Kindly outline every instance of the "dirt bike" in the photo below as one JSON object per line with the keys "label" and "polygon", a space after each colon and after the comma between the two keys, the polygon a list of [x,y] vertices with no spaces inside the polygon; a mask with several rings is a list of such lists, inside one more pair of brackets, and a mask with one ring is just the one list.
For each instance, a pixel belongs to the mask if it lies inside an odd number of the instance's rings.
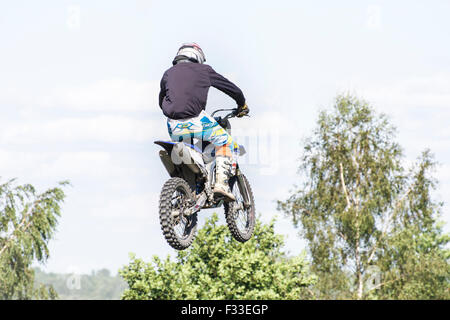
{"label": "dirt bike", "polygon": [[[171,247],[180,250],[188,248],[194,240],[197,227],[197,217],[200,210],[206,208],[219,208],[223,205],[227,224],[232,235],[237,241],[244,242],[251,238],[255,225],[255,206],[254,199],[250,184],[240,169],[235,157],[233,157],[232,174],[228,181],[231,190],[237,201],[227,202],[223,197],[215,196],[212,190],[215,182],[215,147],[210,142],[194,139],[193,143],[166,141],[155,141],[154,143],[162,147],[159,153],[160,159],[171,178],[165,183],[160,194],[159,211],[160,224],[165,238]],[[230,133],[231,127],[229,119],[237,116],[237,109],[218,109],[211,114],[222,127]],[[217,112],[232,111],[223,117],[214,117]],[[243,146],[239,144],[239,155],[243,156],[246,152]]]}

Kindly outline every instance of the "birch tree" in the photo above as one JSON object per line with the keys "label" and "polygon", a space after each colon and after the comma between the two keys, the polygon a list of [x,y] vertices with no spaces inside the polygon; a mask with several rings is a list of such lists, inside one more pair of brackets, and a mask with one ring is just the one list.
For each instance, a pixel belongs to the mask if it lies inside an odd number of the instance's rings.
{"label": "birch tree", "polygon": [[[294,225],[300,228],[301,234],[307,241],[314,271],[318,274],[317,297],[324,298],[362,299],[369,298],[440,298],[449,297],[449,275],[448,252],[445,247],[449,240],[448,235],[443,234],[439,219],[441,204],[433,200],[432,191],[436,182],[431,175],[436,164],[430,152],[425,150],[408,170],[404,168],[404,159],[400,145],[395,140],[396,131],[384,114],[379,114],[366,102],[350,95],[339,95],[331,112],[321,111],[316,128],[310,138],[306,139],[299,169],[302,181],[286,201],[279,201],[279,208],[292,218]],[[410,295],[404,295],[404,289],[411,286]],[[423,290],[429,284],[433,284],[433,289]],[[424,262],[427,266],[427,270],[422,269]]]}
{"label": "birch tree", "polygon": [[0,299],[21,299],[54,298],[56,294],[53,289],[43,286],[34,286],[34,271],[31,266],[34,261],[44,263],[49,256],[48,242],[54,234],[61,211],[61,204],[65,197],[62,187],[68,183],[63,181],[59,187],[49,189],[39,194],[31,184],[20,185],[16,186],[13,179],[0,184]]}

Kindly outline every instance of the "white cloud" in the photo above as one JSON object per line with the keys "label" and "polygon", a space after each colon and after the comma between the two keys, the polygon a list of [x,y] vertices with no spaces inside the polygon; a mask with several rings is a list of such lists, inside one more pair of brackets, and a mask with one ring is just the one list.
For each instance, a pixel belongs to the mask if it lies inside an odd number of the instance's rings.
{"label": "white cloud", "polygon": [[153,106],[157,105],[158,84],[155,82],[140,82],[132,80],[120,79],[109,79],[96,82],[86,87],[74,87],[57,89],[52,93],[47,96],[43,96],[43,106],[58,107],[65,106],[72,109],[79,110],[121,110],[125,111],[140,110],[146,110]]}
{"label": "white cloud", "polygon": [[[131,142],[141,142],[152,139],[158,136],[167,136],[165,118],[159,111],[157,98],[159,87],[156,81],[141,82],[132,80],[114,78],[100,81],[84,86],[60,86],[43,92],[36,92],[28,88],[19,88],[7,87],[1,89],[0,96],[1,116],[0,121],[0,143],[5,144],[30,143],[30,144],[54,142],[98,141],[110,143]],[[133,113],[135,111],[147,111],[145,115]],[[53,113],[53,109],[58,109],[58,114]],[[46,109],[52,117],[47,117]],[[65,116],[54,117],[61,114]]]}
{"label": "white cloud", "polygon": [[41,108],[53,108],[83,111],[121,111],[158,110],[158,102],[159,82],[155,81],[139,81],[127,79],[115,78],[98,81],[84,86],[60,86],[50,89],[46,92],[34,92],[28,88],[2,88],[0,95],[0,105],[10,105],[19,106],[33,110]]}
{"label": "white cloud", "polygon": [[[159,204],[159,193],[153,192],[147,192],[147,193],[128,195],[113,198],[111,197],[104,198],[103,200],[97,199],[98,205],[90,209],[92,216],[110,219],[128,217],[126,218],[148,219],[151,214],[158,210],[157,209]],[[151,219],[152,223],[158,220],[156,219]]]}
{"label": "white cloud", "polygon": [[0,127],[0,142],[6,144],[26,144],[60,142],[66,142],[99,141],[109,143],[136,142],[142,142],[167,136],[167,131],[165,122],[163,118],[154,117],[146,119],[139,119],[127,116],[109,115],[84,118],[62,118],[44,121],[31,121],[10,123],[6,123]]}
{"label": "white cloud", "polygon": [[417,75],[401,78],[383,80],[382,83],[360,78],[351,80],[350,86],[350,92],[364,98],[379,111],[386,113],[391,119],[391,123],[398,128],[398,136],[400,144],[405,148],[406,153],[414,158],[425,148],[429,148],[438,155],[445,158],[450,146],[450,135],[447,129],[450,116],[450,73],[436,73],[427,75]]}
{"label": "white cloud", "polygon": [[36,173],[36,167],[43,163],[49,159],[49,155],[44,153],[34,153],[30,152],[14,151],[2,148],[0,151],[0,160],[1,176],[8,179],[16,177],[27,177]]}
{"label": "white cloud", "polygon": [[441,179],[449,182],[450,184],[450,164],[440,164],[442,165],[438,165],[437,171],[437,175],[438,179]]}
{"label": "white cloud", "polygon": [[105,178],[118,170],[122,171],[125,169],[114,165],[112,162],[113,157],[110,153],[98,151],[81,151],[79,152],[63,152],[57,155],[53,159],[49,159],[45,162],[40,163],[37,170],[42,177],[54,176],[69,177],[86,177],[91,179],[101,177]]}
{"label": "white cloud", "polygon": [[112,152],[98,151],[51,152],[13,151],[0,149],[0,166],[2,169],[1,175],[6,178],[18,177],[21,178],[26,177],[26,182],[38,180],[45,181],[59,181],[65,179],[73,180],[80,179],[96,180],[96,183],[112,186],[112,182],[119,179],[123,188],[128,183],[132,183],[137,176],[141,176],[148,173],[148,168],[135,167],[124,159]]}
{"label": "white cloud", "polygon": [[379,106],[390,113],[404,115],[405,109],[412,108],[426,108],[427,111],[432,111],[432,109],[443,108],[450,111],[450,74],[435,74],[424,76],[415,76],[393,81],[386,80],[383,84],[365,85],[362,89],[363,96],[370,101],[376,101]]}

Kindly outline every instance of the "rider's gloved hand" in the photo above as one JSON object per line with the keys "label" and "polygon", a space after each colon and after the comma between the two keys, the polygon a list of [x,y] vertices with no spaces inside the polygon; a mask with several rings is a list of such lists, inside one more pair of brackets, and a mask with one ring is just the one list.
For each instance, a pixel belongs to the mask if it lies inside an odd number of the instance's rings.
{"label": "rider's gloved hand", "polygon": [[240,118],[241,117],[246,116],[244,115],[248,115],[249,111],[249,109],[247,105],[245,103],[244,106],[238,107],[237,111],[236,112],[236,116]]}

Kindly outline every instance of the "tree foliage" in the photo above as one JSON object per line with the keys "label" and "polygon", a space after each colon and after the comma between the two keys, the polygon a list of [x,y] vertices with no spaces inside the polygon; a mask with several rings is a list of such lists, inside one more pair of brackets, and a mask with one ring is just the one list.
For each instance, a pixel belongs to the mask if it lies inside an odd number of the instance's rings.
{"label": "tree foliage", "polygon": [[450,239],[443,232],[438,222],[441,204],[434,201],[431,194],[436,182],[431,175],[436,164],[430,152],[425,150],[415,164],[408,170],[403,167],[403,157],[401,147],[395,141],[395,130],[385,115],[376,113],[368,103],[350,95],[342,95],[337,98],[332,112],[321,111],[313,136],[306,140],[299,170],[303,177],[304,183],[294,191],[287,200],[279,202],[279,209],[291,216],[295,225],[301,227],[301,233],[307,240],[313,268],[320,280],[316,287],[318,297],[325,298],[449,298],[449,276],[448,251],[444,248]]}
{"label": "tree foliage", "polygon": [[[48,242],[54,234],[58,218],[61,212],[60,206],[65,197],[63,190],[59,187],[49,189],[42,193],[37,193],[34,187],[29,184],[15,186],[14,180],[10,180],[0,185],[0,299],[19,299],[52,298],[57,296],[52,288],[34,285],[34,272],[31,266],[34,261],[44,263],[49,256]],[[68,182],[62,182],[59,186],[64,186]]]}
{"label": "tree foliage", "polygon": [[233,240],[226,226],[217,224],[218,220],[217,215],[213,215],[199,232],[192,246],[185,251],[179,251],[174,262],[168,257],[164,261],[155,256],[152,262],[147,263],[132,256],[130,264],[118,271],[128,284],[129,288],[123,293],[123,299],[297,299],[308,296],[308,287],[315,281],[315,277],[309,272],[308,264],[304,255],[288,258],[282,250],[283,240],[281,236],[274,233],[274,222],[268,225],[257,222],[253,237],[247,242],[243,244]]}

